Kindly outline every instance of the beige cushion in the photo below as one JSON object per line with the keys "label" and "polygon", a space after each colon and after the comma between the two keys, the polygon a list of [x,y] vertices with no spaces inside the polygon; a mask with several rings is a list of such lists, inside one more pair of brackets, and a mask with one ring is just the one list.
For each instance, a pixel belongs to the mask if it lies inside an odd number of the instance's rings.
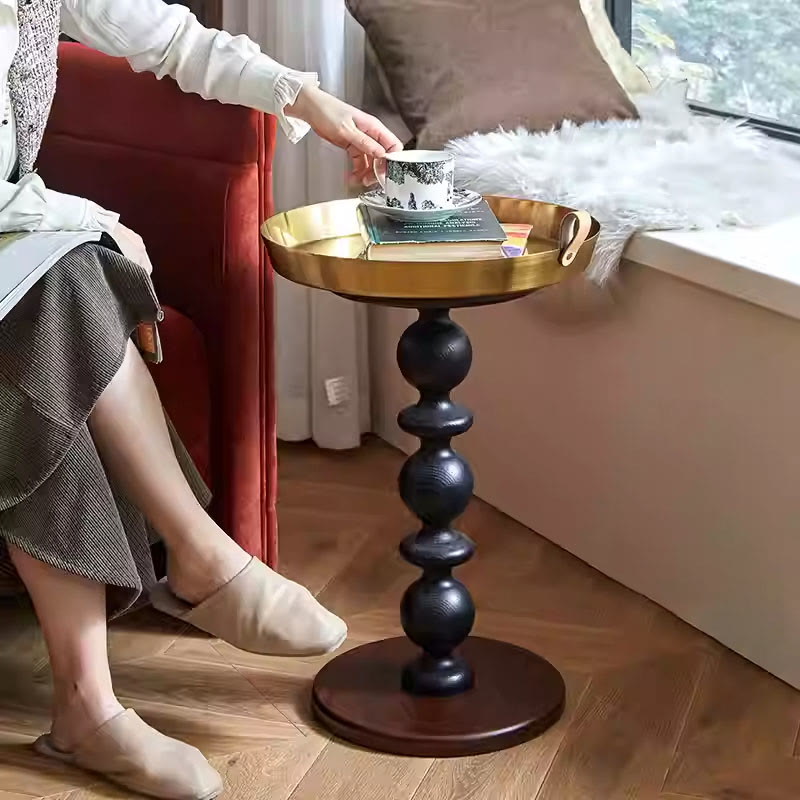
{"label": "beige cushion", "polygon": [[616,79],[629,95],[634,95],[649,92],[651,87],[645,75],[635,64],[630,54],[622,45],[612,25],[605,8],[605,0],[580,0],[580,4],[596,47],[612,71]]}

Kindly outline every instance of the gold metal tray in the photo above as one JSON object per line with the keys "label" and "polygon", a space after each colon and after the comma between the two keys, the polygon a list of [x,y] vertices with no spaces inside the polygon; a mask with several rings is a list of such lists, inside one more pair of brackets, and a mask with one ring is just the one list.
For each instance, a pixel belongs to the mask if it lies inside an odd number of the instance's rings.
{"label": "gold metal tray", "polygon": [[589,266],[600,228],[599,223],[588,215],[565,207],[533,201],[499,197],[485,197],[501,223],[529,224],[533,226],[526,256],[503,259],[421,263],[363,260],[360,256],[364,248],[359,227],[357,199],[336,201],[303,207],[273,216],[262,225],[262,233],[274,268],[282,276],[294,282],[364,301],[397,305],[428,305],[437,301],[449,306],[497,302],[526,294],[559,282]]}

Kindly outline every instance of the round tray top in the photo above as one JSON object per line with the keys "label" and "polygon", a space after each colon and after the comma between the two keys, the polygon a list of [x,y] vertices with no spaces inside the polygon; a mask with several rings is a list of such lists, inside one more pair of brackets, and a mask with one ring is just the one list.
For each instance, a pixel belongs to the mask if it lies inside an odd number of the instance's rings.
{"label": "round tray top", "polygon": [[[296,283],[366,301],[403,304],[428,303],[441,300],[451,305],[510,299],[559,282],[589,266],[600,228],[598,221],[583,214],[588,223],[580,238],[587,237],[581,244],[575,235],[566,243],[563,232],[565,218],[575,215],[573,209],[541,202],[500,197],[485,197],[500,222],[532,225],[527,255],[521,257],[451,262],[410,262],[367,260],[360,258],[364,248],[358,211],[358,199],[341,200],[303,207],[274,216],[264,223],[261,230],[274,268],[282,276]],[[569,266],[562,265],[571,257]]]}

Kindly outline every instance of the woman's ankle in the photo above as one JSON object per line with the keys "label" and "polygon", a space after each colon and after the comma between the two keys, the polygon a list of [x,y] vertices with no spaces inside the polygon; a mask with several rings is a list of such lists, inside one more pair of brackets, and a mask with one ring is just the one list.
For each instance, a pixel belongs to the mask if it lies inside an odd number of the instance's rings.
{"label": "woman's ankle", "polygon": [[124,710],[111,689],[72,683],[68,685],[57,685],[54,692],[53,719],[51,734],[54,746],[65,752],[71,752],[88,736],[109,720]]}
{"label": "woman's ankle", "polygon": [[201,543],[195,541],[176,548],[167,547],[167,578],[172,592],[185,601],[192,604],[200,603],[236,576],[250,562],[250,556],[238,545],[221,532],[217,535]]}

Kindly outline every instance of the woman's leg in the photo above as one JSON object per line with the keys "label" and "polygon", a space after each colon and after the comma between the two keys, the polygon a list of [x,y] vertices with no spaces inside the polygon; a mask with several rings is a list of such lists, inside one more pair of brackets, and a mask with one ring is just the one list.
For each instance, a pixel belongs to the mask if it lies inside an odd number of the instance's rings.
{"label": "woman's leg", "polygon": [[[32,599],[49,652],[54,691],[53,721],[50,734],[42,737],[47,742],[45,754],[51,757],[53,748],[65,754],[78,765],[104,775],[125,787],[156,797],[210,798],[222,790],[221,778],[198,750],[181,742],[162,736],[120,705],[113,692],[107,650],[105,586],[50,566],[29,556],[14,546],[9,546],[10,556]],[[105,733],[94,733],[106,724]]]}
{"label": "woman's leg", "polygon": [[9,546],[10,556],[31,597],[49,652],[54,692],[52,740],[59,749],[69,753],[83,739],[105,722],[123,711],[113,692],[107,653],[105,586],[53,567],[35,559],[13,546]]}
{"label": "woman's leg", "polygon": [[[328,652],[340,646],[348,632],[344,622],[320,605],[307,590],[256,563],[247,571],[251,558],[216,525],[198,503],[177,462],[155,386],[138,352],[129,344],[123,364],[98,401],[88,423],[91,433],[106,468],[163,538],[167,548],[169,590],[195,607],[240,573],[238,585],[211,606],[194,610],[193,624],[245,650],[258,653],[304,655]],[[174,601],[164,587],[159,587],[154,604],[169,613]]]}
{"label": "woman's leg", "polygon": [[133,344],[129,343],[122,366],[99,399],[89,419],[89,427],[104,464],[163,539],[168,550],[170,586],[175,593],[188,602],[198,603],[240,572],[249,561],[249,556],[217,526],[200,505],[187,482],[175,456],[157,391],[148,370]]}

